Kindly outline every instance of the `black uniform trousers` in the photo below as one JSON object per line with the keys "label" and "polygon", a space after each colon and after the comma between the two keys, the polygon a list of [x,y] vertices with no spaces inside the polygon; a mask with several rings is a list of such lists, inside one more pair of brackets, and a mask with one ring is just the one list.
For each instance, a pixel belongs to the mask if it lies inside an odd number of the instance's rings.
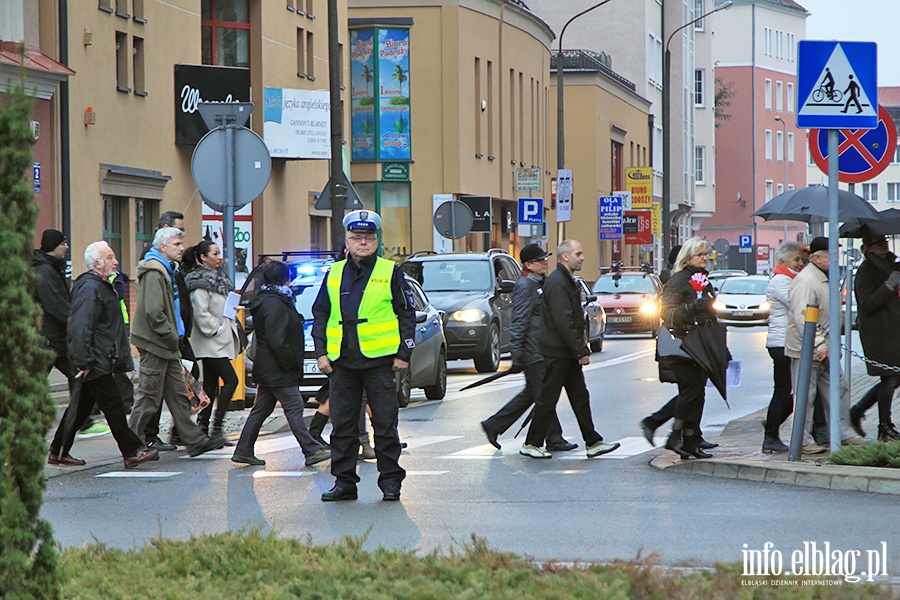
{"label": "black uniform trousers", "polygon": [[357,473],[357,462],[360,444],[358,424],[362,407],[362,396],[364,390],[372,413],[372,422],[374,433],[374,446],[379,474],[378,485],[383,491],[392,484],[400,484],[405,477],[405,471],[399,464],[401,448],[398,430],[399,407],[397,402],[395,376],[390,363],[368,368],[346,368],[334,362],[330,382],[330,410],[333,429],[330,437],[331,453],[331,471],[336,479],[336,485],[343,489],[355,489],[360,479]]}
{"label": "black uniform trousers", "polygon": [[564,387],[574,412],[585,443],[588,447],[604,439],[595,431],[592,418],[589,393],[586,386],[581,365],[576,358],[558,358],[545,356],[545,374],[543,380],[541,393],[536,402],[534,413],[525,443],[539,447],[543,446],[551,423],[556,413],[556,407],[561,392]]}
{"label": "black uniform trousers", "polygon": [[[544,360],[527,365],[524,369],[525,381],[524,389],[493,415],[484,421],[483,425],[486,430],[497,435],[503,434],[534,404],[540,395],[545,368]],[[547,434],[547,444],[565,444],[557,414],[554,412]]]}
{"label": "black uniform trousers", "polygon": [[97,404],[105,416],[113,436],[123,456],[130,457],[137,455],[138,450],[143,444],[136,434],[129,428],[126,420],[121,397],[115,379],[111,373],[87,381],[75,380],[69,405],[58,428],[49,452],[61,456],[68,454],[73,444],[78,425],[89,415],[95,403]]}

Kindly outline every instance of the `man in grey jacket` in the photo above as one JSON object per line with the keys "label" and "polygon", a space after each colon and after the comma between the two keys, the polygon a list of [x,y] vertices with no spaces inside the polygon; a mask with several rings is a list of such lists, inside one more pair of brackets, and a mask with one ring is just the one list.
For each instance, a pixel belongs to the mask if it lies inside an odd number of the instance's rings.
{"label": "man in grey jacket", "polygon": [[[502,448],[496,438],[510,428],[535,401],[540,392],[544,369],[544,362],[538,346],[538,335],[540,330],[542,285],[548,270],[548,258],[552,255],[536,244],[529,244],[520,251],[520,259],[524,267],[521,278],[516,282],[512,294],[512,319],[510,329],[510,342],[513,365],[512,372],[524,372],[526,381],[524,389],[492,416],[480,423],[489,442],[498,449]],[[578,445],[569,442],[562,437],[562,430],[555,412],[548,431],[547,450],[552,451],[568,451],[576,449]]]}

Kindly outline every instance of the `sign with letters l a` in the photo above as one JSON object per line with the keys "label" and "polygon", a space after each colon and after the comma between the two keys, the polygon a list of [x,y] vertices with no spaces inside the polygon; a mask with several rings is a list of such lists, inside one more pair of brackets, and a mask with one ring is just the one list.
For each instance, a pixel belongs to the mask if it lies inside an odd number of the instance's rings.
{"label": "sign with letters l a", "polygon": [[461,196],[459,200],[463,202],[471,209],[474,218],[474,222],[470,231],[473,233],[490,233],[492,220],[491,205],[491,197],[487,196]]}

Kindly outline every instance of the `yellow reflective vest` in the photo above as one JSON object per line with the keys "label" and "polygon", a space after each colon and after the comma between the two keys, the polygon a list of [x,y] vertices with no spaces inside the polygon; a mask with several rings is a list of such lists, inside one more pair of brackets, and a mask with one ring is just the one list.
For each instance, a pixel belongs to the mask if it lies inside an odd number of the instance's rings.
{"label": "yellow reflective vest", "polygon": [[[377,358],[397,354],[400,342],[399,321],[393,307],[391,284],[395,262],[378,256],[364,291],[358,312],[356,324],[361,353],[368,358]],[[327,291],[332,309],[326,326],[327,354],[331,362],[339,358],[343,337],[343,325],[340,302],[340,290],[346,259],[333,264],[326,280]]]}

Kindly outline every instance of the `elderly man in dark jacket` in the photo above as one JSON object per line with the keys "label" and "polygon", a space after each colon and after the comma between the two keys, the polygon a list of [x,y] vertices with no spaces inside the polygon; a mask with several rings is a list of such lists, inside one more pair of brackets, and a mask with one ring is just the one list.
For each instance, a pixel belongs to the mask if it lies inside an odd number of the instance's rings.
{"label": "elderly man in dark jacket", "polygon": [[[512,317],[510,329],[510,345],[513,364],[512,372],[524,372],[526,381],[524,389],[492,416],[481,422],[481,426],[491,444],[498,449],[502,448],[497,440],[535,401],[540,392],[544,371],[544,360],[539,350],[538,339],[541,321],[541,304],[542,286],[548,270],[548,258],[552,255],[536,244],[530,244],[521,249],[520,256],[523,266],[522,277],[516,282],[512,294]],[[548,432],[547,451],[567,451],[577,449],[577,444],[570,443],[562,437],[562,430],[555,411]]]}
{"label": "elderly man in dark jacket", "polygon": [[114,251],[103,241],[90,244],[85,251],[85,262],[90,270],[79,277],[75,283],[68,325],[67,345],[69,360],[77,372],[74,376],[73,401],[67,409],[50,449],[48,464],[60,466],[84,465],[85,461],[72,457],[69,452],[74,440],[75,426],[86,418],[96,401],[106,418],[112,433],[124,458],[124,467],[130,468],[157,457],[156,449],[138,453],[143,443],[128,427],[113,372],[134,370],[118,296],[107,278],[116,272],[118,264]]}
{"label": "elderly man in dark jacket", "polygon": [[305,346],[302,316],[297,312],[289,285],[290,270],[284,262],[271,261],[263,269],[263,284],[248,308],[253,317],[255,354],[254,361],[254,379],[259,385],[256,400],[244,426],[231,461],[258,466],[265,465],[265,461],[254,456],[254,447],[262,424],[274,409],[276,402],[281,403],[290,428],[306,457],[306,465],[311,466],[330,458],[330,452],[324,449],[310,434],[303,417],[304,402],[297,386],[302,384]]}
{"label": "elderly man in dark jacket", "polygon": [[581,243],[575,240],[565,240],[558,247],[558,266],[555,272],[548,276],[543,288],[542,301],[542,316],[539,339],[540,347],[546,366],[541,393],[536,402],[532,422],[520,454],[533,458],[553,458],[543,447],[561,390],[565,388],[587,448],[587,457],[591,458],[613,451],[619,447],[620,443],[604,443],[602,437],[594,428],[590,405],[590,399],[584,378],[582,368],[590,363],[590,355],[585,336],[586,324],[579,288],[573,274],[580,270],[585,259]]}
{"label": "elderly man in dark jacket", "polygon": [[894,393],[900,384],[900,373],[890,369],[900,367],[900,294],[900,266],[895,255],[888,250],[887,238],[881,234],[864,238],[865,261],[860,265],[855,281],[855,291],[858,307],[858,319],[859,333],[866,358],[879,362],[883,367],[867,362],[867,371],[870,376],[880,377],[880,381],[872,387],[850,411],[850,422],[858,435],[865,437],[861,424],[865,411],[877,403],[879,416],[878,441],[892,441],[900,439],[900,434],[894,426],[891,411]]}

